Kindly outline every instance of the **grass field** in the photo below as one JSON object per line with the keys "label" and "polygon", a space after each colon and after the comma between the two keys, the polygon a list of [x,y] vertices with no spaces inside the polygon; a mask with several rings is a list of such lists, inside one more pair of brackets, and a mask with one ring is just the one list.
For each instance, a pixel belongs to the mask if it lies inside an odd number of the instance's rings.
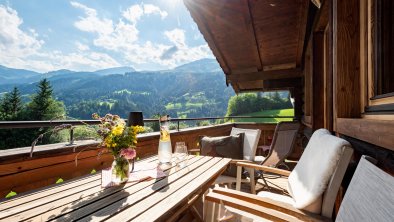
{"label": "grass field", "polygon": [[[294,109],[284,109],[280,110],[268,110],[257,112],[244,114],[238,115],[241,116],[294,116]],[[241,119],[236,119],[233,121],[238,122],[248,122],[267,123],[276,123],[282,121],[292,121],[292,118],[239,118]]]}

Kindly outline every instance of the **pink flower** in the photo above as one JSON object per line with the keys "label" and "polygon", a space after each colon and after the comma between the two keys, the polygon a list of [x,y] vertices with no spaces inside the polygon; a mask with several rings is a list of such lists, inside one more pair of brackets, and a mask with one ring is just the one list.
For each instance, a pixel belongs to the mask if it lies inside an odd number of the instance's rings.
{"label": "pink flower", "polygon": [[122,149],[120,155],[124,156],[126,159],[130,160],[136,157],[136,151],[132,148],[128,148],[126,149]]}

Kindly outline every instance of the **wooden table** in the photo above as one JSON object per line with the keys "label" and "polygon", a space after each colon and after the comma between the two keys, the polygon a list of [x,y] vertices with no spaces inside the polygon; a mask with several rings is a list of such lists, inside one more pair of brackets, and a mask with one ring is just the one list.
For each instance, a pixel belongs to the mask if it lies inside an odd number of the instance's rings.
{"label": "wooden table", "polygon": [[[101,188],[101,172],[31,192],[17,196],[11,199],[0,201],[0,221],[45,221],[49,220],[64,221],[76,220],[87,221],[100,221],[104,220],[111,221],[159,221],[176,219],[179,214],[186,209],[194,201],[204,193],[213,182],[225,169],[229,163],[231,159],[216,157],[190,156],[186,167],[181,168],[174,165],[166,167],[165,172],[168,176],[157,180],[147,180],[139,182],[130,182],[121,186],[106,188]],[[142,160],[142,162],[158,162],[156,156]]]}

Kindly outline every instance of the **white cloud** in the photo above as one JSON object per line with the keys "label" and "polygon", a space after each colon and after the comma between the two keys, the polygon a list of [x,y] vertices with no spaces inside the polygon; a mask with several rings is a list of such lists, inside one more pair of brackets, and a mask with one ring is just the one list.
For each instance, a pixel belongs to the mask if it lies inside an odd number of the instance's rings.
{"label": "white cloud", "polygon": [[23,21],[14,9],[0,5],[0,58],[1,64],[9,67],[29,69],[42,72],[45,71],[50,71],[63,68],[77,70],[93,70],[110,67],[119,66],[120,64],[114,59],[107,54],[91,51],[88,46],[78,42],[75,43],[80,52],[76,53],[63,54],[62,52],[55,50],[51,52],[44,51],[43,47],[44,41],[39,39],[39,35],[33,28],[27,28],[27,31],[23,31],[20,27]]}
{"label": "white cloud", "polygon": [[105,68],[112,67],[116,67],[122,65],[118,63],[118,62],[108,55],[104,53],[100,53],[92,51],[87,51],[82,53],[80,52],[76,53],[72,53],[64,55],[62,54],[54,55],[55,60],[57,58],[60,63],[55,66],[67,69],[71,69],[81,71],[90,71]]}
{"label": "white cloud", "polygon": [[161,59],[164,60],[160,63],[168,65],[172,67],[179,64],[196,60],[209,57],[212,55],[210,50],[207,44],[205,44],[193,47],[188,46],[185,41],[185,31],[181,29],[176,28],[169,31],[165,31],[164,34],[171,43],[175,45],[169,48],[162,54]]}
{"label": "white cloud", "polygon": [[[139,4],[133,5],[120,13],[121,18],[117,21],[106,18],[100,16],[96,10],[78,2],[73,1],[69,3],[75,8],[83,11],[83,15],[77,18],[74,25],[78,30],[95,34],[95,38],[88,44],[77,41],[75,43],[74,52],[66,53],[54,50],[50,51],[45,51],[44,46],[43,35],[39,35],[34,29],[29,28],[22,30],[21,25],[23,22],[14,9],[0,5],[0,58],[1,64],[11,67],[23,68],[38,71],[50,71],[63,68],[68,69],[89,71],[99,69],[123,65],[109,55],[115,55],[123,61],[129,64],[152,64],[161,66],[171,68],[184,63],[207,57],[212,57],[210,50],[206,44],[191,47],[186,43],[185,30],[177,28],[163,32],[162,37],[167,40],[167,43],[158,43],[151,40],[143,40],[139,38],[138,22],[146,16],[160,16],[160,19],[164,19],[168,16],[167,12],[152,4]],[[49,27],[47,32],[53,32]]]}
{"label": "white cloud", "polygon": [[28,33],[20,29],[20,25],[24,22],[21,18],[19,18],[17,13],[14,9],[0,5],[0,60],[3,64],[7,64],[11,62],[15,58],[23,58],[36,53],[41,47],[45,41],[38,39],[38,35],[34,29],[29,29]]}
{"label": "white cloud", "polygon": [[135,43],[138,39],[138,34],[139,32],[135,25],[130,24],[120,20],[119,22],[112,33],[104,35],[100,35],[93,41],[95,46],[102,47],[106,49],[117,51],[124,51],[124,47],[126,47],[131,44]]}
{"label": "white cloud", "polygon": [[116,67],[121,65],[114,59],[108,55],[104,53],[100,53],[93,51],[88,50],[86,51],[81,51],[65,54],[59,51],[48,52],[38,53],[33,57],[19,63],[16,67],[20,68],[20,67],[24,68],[38,71],[42,72],[46,72],[61,69],[67,69],[79,71],[91,71],[104,68],[112,67]]}
{"label": "white cloud", "polygon": [[137,5],[133,5],[124,11],[122,12],[122,16],[133,24],[136,24],[138,20],[140,20],[143,15],[149,15],[153,14],[160,15],[161,19],[165,19],[168,15],[167,11],[162,10],[158,7],[152,4],[140,4],[142,5],[135,4]]}
{"label": "white cloud", "polygon": [[88,45],[78,42],[75,43],[75,44],[78,49],[78,50],[82,51],[86,51],[90,49]]}
{"label": "white cloud", "polygon": [[123,11],[122,16],[132,23],[132,24],[136,24],[137,21],[141,18],[144,13],[144,12],[143,8],[139,5],[134,5]]}
{"label": "white cloud", "polygon": [[112,20],[108,19],[100,19],[97,17],[97,13],[95,9],[90,8],[80,3],[76,2],[70,2],[71,5],[76,8],[81,9],[85,12],[86,17],[79,17],[79,21],[75,22],[75,26],[79,29],[83,31],[90,32],[96,32],[100,34],[109,34],[113,32],[113,25]]}
{"label": "white cloud", "polygon": [[184,47],[186,46],[185,39],[185,31],[177,28],[170,31],[165,31],[164,34],[169,40],[171,42],[177,46],[178,47]]}
{"label": "white cloud", "polygon": [[168,15],[168,13],[166,11],[162,10],[158,7],[154,5],[150,4],[145,4],[143,5],[144,9],[144,13],[147,14],[160,14],[161,18],[162,19],[166,18]]}

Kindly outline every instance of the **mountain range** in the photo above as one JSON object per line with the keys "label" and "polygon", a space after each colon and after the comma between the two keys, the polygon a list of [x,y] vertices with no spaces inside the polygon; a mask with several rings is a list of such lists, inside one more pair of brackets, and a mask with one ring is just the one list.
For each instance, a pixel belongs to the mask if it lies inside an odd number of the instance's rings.
{"label": "mountain range", "polygon": [[43,78],[48,78],[54,90],[54,96],[65,104],[69,116],[83,119],[90,118],[91,113],[96,112],[103,114],[107,112],[115,113],[125,117],[130,110],[142,110],[146,118],[158,113],[165,113],[175,117],[225,116],[228,100],[234,93],[232,89],[226,86],[224,75],[217,61],[213,59],[202,59],[167,70],[155,71],[137,71],[131,67],[117,67],[89,72],[74,71],[64,69],[43,73],[20,69],[14,69],[0,66],[0,95],[11,90],[15,85],[20,90],[24,101],[29,101],[30,95],[36,92],[36,84]]}

